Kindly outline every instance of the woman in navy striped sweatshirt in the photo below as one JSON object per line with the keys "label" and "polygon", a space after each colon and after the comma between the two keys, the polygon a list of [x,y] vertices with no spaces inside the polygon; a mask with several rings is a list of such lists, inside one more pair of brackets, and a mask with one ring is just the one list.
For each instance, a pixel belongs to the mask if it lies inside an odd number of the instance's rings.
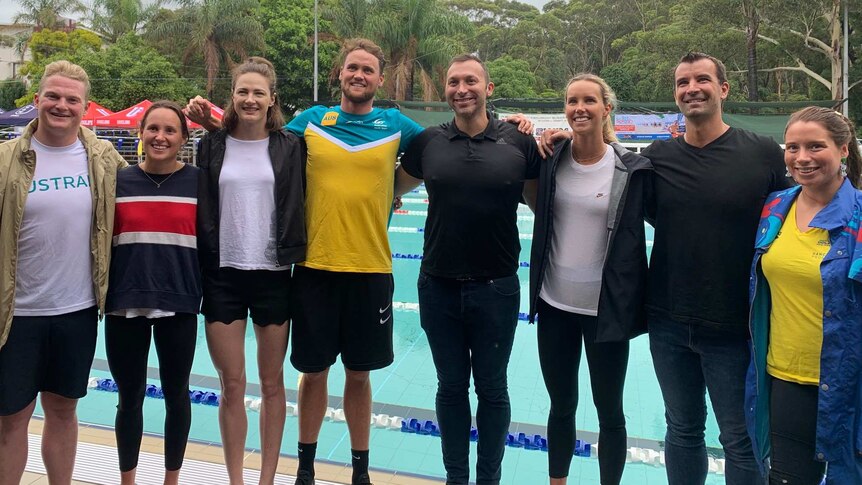
{"label": "woman in navy striped sweatshirt", "polygon": [[189,380],[196,342],[197,316],[201,299],[201,280],[197,253],[196,228],[198,168],[179,162],[176,156],[189,137],[186,120],[179,106],[169,101],[158,101],[147,110],[141,122],[140,137],[146,157],[144,162],[118,172],[116,208],[105,329],[108,363],[118,386],[119,396],[115,425],[122,484],[134,484],[143,427],[142,407],[145,394],[149,351],[152,337],[159,359],[159,373],[166,406],[165,431],[165,484],[177,484],[191,422]]}

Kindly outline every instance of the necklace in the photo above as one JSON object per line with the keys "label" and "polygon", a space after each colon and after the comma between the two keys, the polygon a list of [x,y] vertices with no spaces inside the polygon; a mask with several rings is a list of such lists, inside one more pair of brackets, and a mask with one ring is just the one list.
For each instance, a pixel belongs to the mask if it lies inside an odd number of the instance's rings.
{"label": "necklace", "polygon": [[141,171],[152,183],[156,185],[157,189],[160,189],[161,185],[163,184],[177,172],[183,165],[181,164],[173,170],[170,174],[159,182],[156,182],[150,175],[150,174],[139,165]]}
{"label": "necklace", "polygon": [[588,165],[601,159],[605,154],[607,150],[602,150],[599,154],[588,157],[579,158],[575,155],[574,150],[572,152],[573,160],[577,163],[585,165]]}

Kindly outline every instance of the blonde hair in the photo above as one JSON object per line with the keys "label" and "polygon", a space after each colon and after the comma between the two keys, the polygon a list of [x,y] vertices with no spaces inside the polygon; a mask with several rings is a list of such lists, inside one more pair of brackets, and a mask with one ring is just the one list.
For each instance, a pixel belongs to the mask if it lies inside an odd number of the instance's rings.
{"label": "blonde hair", "polygon": [[789,118],[785,131],[793,124],[799,122],[814,122],[823,127],[829,134],[833,142],[838,146],[847,145],[849,154],[846,158],[846,165],[847,177],[856,189],[862,187],[862,155],[856,139],[854,126],[851,120],[840,113],[829,108],[811,106],[795,112]]}
{"label": "blonde hair", "polygon": [[229,133],[236,127],[239,121],[239,117],[235,110],[232,97],[238,78],[243,75],[249,73],[256,73],[264,77],[269,83],[269,89],[274,101],[273,105],[268,108],[265,128],[269,132],[276,131],[282,128],[285,123],[276,91],[276,77],[273,65],[270,61],[261,57],[253,56],[248,58],[242,63],[236,66],[232,72],[231,93],[231,97],[226,104],[223,120],[223,126]]}
{"label": "blonde hair", "polygon": [[603,126],[603,141],[608,144],[619,141],[615,133],[614,126],[611,115],[617,106],[617,99],[615,94],[607,82],[597,75],[590,73],[579,73],[570,79],[566,86],[565,91],[574,83],[580,81],[587,81],[592,82],[599,86],[603,104],[611,106],[611,112],[604,121]]}
{"label": "blonde hair", "polygon": [[38,93],[42,93],[46,79],[53,76],[59,76],[78,81],[84,84],[85,90],[84,101],[87,101],[91,87],[88,75],[82,67],[66,60],[59,60],[48,64],[45,68],[44,72],[39,82]]}

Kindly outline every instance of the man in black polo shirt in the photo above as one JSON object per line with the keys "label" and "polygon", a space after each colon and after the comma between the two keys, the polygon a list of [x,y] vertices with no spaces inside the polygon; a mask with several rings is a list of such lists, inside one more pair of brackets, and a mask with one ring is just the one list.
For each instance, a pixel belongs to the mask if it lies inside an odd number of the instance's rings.
{"label": "man in black polo shirt", "polygon": [[518,131],[515,125],[493,119],[486,110],[486,99],[494,90],[486,69],[479,57],[465,54],[452,60],[447,73],[446,97],[456,116],[451,123],[428,129],[417,137],[403,156],[396,191],[402,194],[424,179],[429,196],[429,208],[425,231],[424,255],[418,285],[421,324],[427,335],[438,375],[436,409],[441,431],[443,459],[447,474],[447,484],[467,484],[469,477],[469,440],[471,416],[468,394],[471,370],[478,399],[476,416],[479,439],[476,484],[495,485],[500,481],[503,452],[511,416],[507,385],[507,367],[512,347],[520,301],[520,285],[517,274],[520,247],[517,224],[517,208],[525,183],[535,183],[541,162],[533,138]]}

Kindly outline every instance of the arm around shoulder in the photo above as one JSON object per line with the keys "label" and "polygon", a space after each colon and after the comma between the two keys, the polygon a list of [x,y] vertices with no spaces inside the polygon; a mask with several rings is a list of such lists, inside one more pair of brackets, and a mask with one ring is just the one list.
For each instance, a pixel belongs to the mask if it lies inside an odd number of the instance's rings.
{"label": "arm around shoulder", "polygon": [[440,127],[433,127],[424,130],[409,143],[401,158],[401,164],[399,168],[396,172],[396,192],[399,187],[399,177],[405,188],[412,184],[405,192],[418,185],[424,177],[423,172],[423,163],[424,153],[428,145],[431,141],[440,131]]}
{"label": "arm around shoulder", "polygon": [[526,204],[530,209],[534,213],[535,213],[538,190],[538,179],[525,180],[523,192],[523,197]]}
{"label": "arm around shoulder", "polygon": [[422,179],[414,177],[406,172],[402,164],[397,167],[395,175],[395,187],[394,191],[396,197],[400,197],[413,189],[422,183]]}

